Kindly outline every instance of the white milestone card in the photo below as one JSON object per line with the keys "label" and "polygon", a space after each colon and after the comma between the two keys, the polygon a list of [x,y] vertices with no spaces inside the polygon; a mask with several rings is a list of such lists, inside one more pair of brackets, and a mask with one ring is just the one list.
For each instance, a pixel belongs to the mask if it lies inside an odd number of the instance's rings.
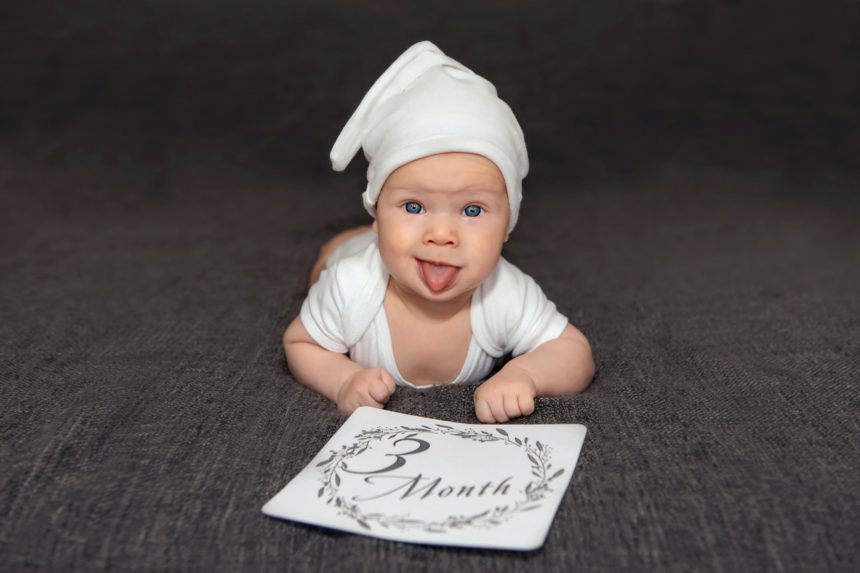
{"label": "white milestone card", "polygon": [[352,414],[312,461],[262,508],[265,515],[397,541],[514,550],[540,549],[573,474],[587,430],[578,424],[538,425],[479,425],[461,424],[403,414],[363,406]]}

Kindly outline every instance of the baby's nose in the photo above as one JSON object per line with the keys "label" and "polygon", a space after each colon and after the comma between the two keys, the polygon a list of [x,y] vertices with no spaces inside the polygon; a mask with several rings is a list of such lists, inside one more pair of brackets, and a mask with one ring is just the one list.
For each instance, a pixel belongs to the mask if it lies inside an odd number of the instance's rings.
{"label": "baby's nose", "polygon": [[455,246],[459,243],[458,234],[455,222],[451,221],[449,217],[445,216],[438,216],[430,218],[424,233],[424,242],[428,244],[433,244],[439,246]]}

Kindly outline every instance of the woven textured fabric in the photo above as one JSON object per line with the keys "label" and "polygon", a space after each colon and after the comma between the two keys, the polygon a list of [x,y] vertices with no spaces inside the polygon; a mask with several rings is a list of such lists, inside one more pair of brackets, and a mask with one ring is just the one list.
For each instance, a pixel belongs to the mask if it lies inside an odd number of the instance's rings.
{"label": "woven textured fabric", "polygon": [[[860,506],[860,252],[860,177],[856,165],[858,109],[840,98],[851,59],[823,40],[804,47],[817,55],[816,90],[798,75],[784,91],[774,75],[747,86],[748,109],[736,99],[737,78],[755,80],[754,60],[740,59],[732,72],[715,70],[713,91],[676,50],[683,25],[701,21],[668,4],[629,29],[632,45],[649,46],[654,83],[635,72],[647,65],[621,44],[602,63],[634,62],[626,74],[585,68],[560,29],[578,29],[585,53],[618,32],[586,7],[513,12],[508,2],[487,10],[487,21],[433,40],[493,79],[521,119],[534,161],[519,222],[504,255],[528,274],[592,341],[599,374],[583,395],[540,399],[535,414],[516,423],[582,423],[589,432],[575,473],[542,550],[526,554],[400,544],[267,518],[259,508],[307,464],[342,422],[333,405],[292,380],[279,337],[300,306],[316,251],[336,231],[370,221],[361,206],[361,166],[338,175],[329,171],[327,152],[350,107],[383,66],[434,20],[405,18],[385,3],[367,11],[260,2],[259,12],[232,12],[221,4],[177,2],[173,11],[100,12],[101,8],[16,10],[0,20],[0,39],[18,46],[3,73],[15,75],[0,91],[0,231],[0,571],[363,571],[436,570],[453,572],[600,571],[847,571],[858,569]],[[399,388],[388,408],[404,413],[475,424],[470,387],[448,387],[419,392]],[[713,48],[733,49],[724,36],[754,41],[753,24],[768,22],[752,8],[738,21],[732,3],[710,2],[732,34],[699,35]],[[543,71],[523,72],[523,60],[568,48],[569,72],[552,60]],[[820,8],[834,39],[854,37],[850,18]],[[395,38],[370,38],[369,14],[404,27]],[[666,93],[659,72],[689,73],[690,82]],[[368,46],[367,63],[340,48],[359,38]],[[769,47],[770,62],[787,66],[801,56]],[[672,99],[691,124],[666,120],[664,103]],[[469,46],[475,33],[508,59]],[[582,114],[550,95],[563,86]],[[62,23],[64,34],[39,36],[37,30]],[[625,101],[609,81],[628,81]],[[329,49],[333,68],[319,64]],[[711,112],[729,123],[708,124]],[[183,38],[211,39],[194,47]],[[562,136],[554,121],[573,127]]]}

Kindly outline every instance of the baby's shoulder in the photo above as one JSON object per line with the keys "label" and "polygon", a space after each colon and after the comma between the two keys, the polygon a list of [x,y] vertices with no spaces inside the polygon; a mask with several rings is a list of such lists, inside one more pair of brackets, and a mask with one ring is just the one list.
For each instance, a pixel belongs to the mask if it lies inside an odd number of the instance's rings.
{"label": "baby's shoulder", "polygon": [[385,272],[377,245],[373,242],[360,251],[342,257],[331,263],[326,270],[333,279],[337,282],[340,287],[348,289],[357,289],[365,287],[369,281],[385,280]]}
{"label": "baby's shoulder", "polygon": [[557,337],[567,323],[567,319],[558,312],[554,304],[548,300],[543,291],[533,278],[502,257],[495,270],[477,291],[479,297],[473,311],[473,331],[480,345],[491,355],[498,356],[511,352],[515,356],[533,349],[546,340]]}
{"label": "baby's shoulder", "polygon": [[387,281],[387,273],[383,265],[378,249],[374,243],[361,251],[339,259],[322,272],[320,279],[321,287],[336,297],[344,309],[352,306],[381,303]]}
{"label": "baby's shoulder", "polygon": [[369,247],[366,251],[341,259],[321,273],[319,280],[311,287],[303,307],[303,322],[306,314],[309,319],[334,324],[331,329],[339,334],[337,339],[346,347],[350,348],[357,342],[369,326],[382,304],[387,282],[387,276],[379,259],[378,250],[374,253]]}
{"label": "baby's shoulder", "polygon": [[529,290],[539,288],[533,278],[508,261],[504,257],[500,257],[495,269],[480,286],[481,300],[484,304],[507,306],[522,300]]}

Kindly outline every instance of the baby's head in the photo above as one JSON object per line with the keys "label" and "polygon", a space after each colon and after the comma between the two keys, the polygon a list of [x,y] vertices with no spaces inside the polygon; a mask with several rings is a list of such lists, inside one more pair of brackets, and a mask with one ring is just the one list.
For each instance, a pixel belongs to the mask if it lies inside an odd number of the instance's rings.
{"label": "baby's head", "polygon": [[505,184],[510,214],[508,233],[516,226],[522,195],[522,180],[528,174],[529,164],[523,133],[510,107],[498,97],[495,87],[488,81],[443,53],[432,43],[425,41],[412,46],[396,59],[371,87],[341,132],[331,151],[332,166],[336,170],[343,171],[361,147],[368,161],[367,187],[363,195],[365,208],[375,217],[379,193],[390,174],[403,165],[428,156],[456,152],[480,155],[490,160],[502,174]]}
{"label": "baby's head", "polygon": [[397,287],[428,300],[449,301],[468,295],[492,273],[501,255],[502,247],[507,238],[510,212],[503,174],[492,161],[478,154],[454,152],[430,155],[410,162],[394,170],[384,184],[375,207],[376,217],[374,228],[378,233],[380,254]]}
{"label": "baby's head", "polygon": [[340,134],[330,153],[334,170],[343,170],[361,147],[368,161],[367,187],[363,195],[365,208],[374,216],[382,258],[395,281],[431,300],[450,300],[476,287],[492,272],[500,256],[502,246],[517,222],[522,195],[522,179],[527,175],[529,166],[523,133],[511,109],[497,95],[494,85],[441,52],[431,42],[419,42],[405,51],[372,86]]}

